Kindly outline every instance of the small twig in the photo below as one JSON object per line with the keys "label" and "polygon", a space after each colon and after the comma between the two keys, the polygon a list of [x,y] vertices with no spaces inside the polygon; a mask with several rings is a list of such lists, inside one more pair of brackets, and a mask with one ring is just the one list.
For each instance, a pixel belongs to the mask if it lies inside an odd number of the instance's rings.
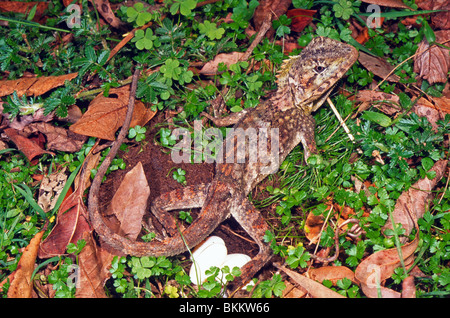
{"label": "small twig", "polygon": [[[345,122],[350,116],[350,115],[346,117],[346,118],[344,121],[338,111],[329,97],[327,97],[327,101],[341,125],[344,129],[344,130],[347,134],[350,140],[355,144],[355,139],[347,125],[346,126]],[[359,154],[361,154],[363,153],[361,149],[359,147],[356,149]],[[328,138],[327,140],[337,131],[336,129]]]}
{"label": "small twig", "polygon": [[271,28],[272,24],[272,14],[268,14],[270,15],[267,15],[260,28],[255,38],[244,54],[240,59],[240,61],[245,61],[249,58],[253,51],[256,47],[262,40],[269,29]]}
{"label": "small twig", "polygon": [[327,97],[327,101],[334,113],[341,125],[344,129],[348,136],[351,141],[354,142],[355,140],[354,136],[351,133],[348,127],[345,123],[338,111],[329,97]]}
{"label": "small twig", "polygon": [[[102,218],[99,212],[98,201],[98,195],[100,186],[103,178],[107,170],[118,151],[129,129],[135,104],[135,97],[140,71],[137,66],[132,79],[130,91],[128,107],[124,122],[115,142],[112,146],[108,154],[98,169],[90,188],[88,202],[88,207],[89,217],[91,224],[98,233],[105,235],[105,231],[107,227]],[[108,239],[108,237],[102,237],[104,240]]]}

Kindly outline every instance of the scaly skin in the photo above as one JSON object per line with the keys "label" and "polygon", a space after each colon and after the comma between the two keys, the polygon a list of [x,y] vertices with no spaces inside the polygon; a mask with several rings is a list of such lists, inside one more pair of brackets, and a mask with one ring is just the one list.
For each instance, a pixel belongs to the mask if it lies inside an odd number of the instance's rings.
{"label": "scaly skin", "polygon": [[[131,241],[111,231],[104,223],[96,207],[89,209],[92,226],[104,242],[123,253],[138,256],[170,256],[179,254],[195,246],[205,239],[219,224],[232,215],[260,247],[259,254],[242,268],[241,281],[248,281],[269,259],[271,255],[268,245],[263,242],[263,237],[268,227],[264,219],[247,198],[250,191],[269,174],[276,172],[279,166],[295,146],[301,142],[304,146],[306,159],[317,151],[314,136],[315,124],[311,112],[319,108],[328,96],[333,86],[355,62],[358,56],[356,49],[351,46],[326,38],[320,37],[312,40],[299,56],[291,58],[284,63],[278,75],[278,90],[272,97],[255,108],[247,109],[236,115],[218,119],[205,115],[219,125],[227,125],[235,123],[235,131],[240,128],[245,132],[254,127],[258,137],[264,127],[269,133],[271,128],[278,128],[279,148],[277,153],[271,152],[272,138],[268,136],[269,163],[249,162],[249,155],[246,151],[244,163],[217,163],[215,177],[211,183],[192,186],[161,195],[152,203],[151,210],[166,230],[163,239],[150,242]],[[194,207],[202,207],[197,219],[180,234],[177,229],[175,220],[166,211]],[[227,154],[225,146],[234,136],[229,136],[224,143],[225,158],[236,153],[237,142],[233,141],[233,145]]]}

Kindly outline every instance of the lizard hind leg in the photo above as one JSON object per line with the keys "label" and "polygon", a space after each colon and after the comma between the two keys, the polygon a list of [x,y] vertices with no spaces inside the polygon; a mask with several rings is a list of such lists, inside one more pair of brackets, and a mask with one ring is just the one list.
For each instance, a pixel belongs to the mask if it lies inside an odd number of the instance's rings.
{"label": "lizard hind leg", "polygon": [[244,198],[241,203],[231,214],[241,226],[259,246],[259,252],[253,259],[241,268],[241,276],[232,284],[237,287],[249,282],[253,277],[269,260],[272,256],[270,246],[263,241],[263,238],[266,232],[269,228],[266,222],[260,213],[247,198]]}
{"label": "lizard hind leg", "polygon": [[[198,208],[203,206],[209,188],[209,184],[198,184],[179,189],[168,192],[162,194],[153,201],[150,207],[151,211],[163,228],[162,237],[156,237],[159,239],[163,239],[167,237],[167,235],[174,236],[180,230],[177,224],[176,219],[169,211],[181,209]],[[153,231],[155,227],[151,224],[151,219],[149,219],[149,225]]]}

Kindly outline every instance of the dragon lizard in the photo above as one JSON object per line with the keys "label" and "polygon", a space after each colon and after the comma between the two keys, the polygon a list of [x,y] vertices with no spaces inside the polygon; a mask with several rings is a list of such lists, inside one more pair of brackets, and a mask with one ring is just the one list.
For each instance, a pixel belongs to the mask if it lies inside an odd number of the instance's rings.
{"label": "dragon lizard", "polygon": [[[137,256],[173,256],[184,252],[200,243],[221,223],[230,216],[234,217],[241,226],[259,246],[259,253],[241,269],[240,282],[247,282],[271,257],[270,247],[262,239],[269,227],[264,219],[248,199],[249,192],[268,175],[276,172],[282,162],[298,143],[303,143],[305,159],[317,152],[314,133],[315,123],[311,113],[319,108],[329,95],[333,87],[344,75],[357,59],[358,53],[354,47],[325,37],[317,37],[297,56],[287,59],[282,65],[277,75],[278,90],[270,97],[255,108],[250,108],[224,118],[215,119],[205,115],[218,125],[229,125],[235,123],[234,129],[245,129],[254,128],[259,133],[274,128],[278,129],[278,152],[269,159],[273,162],[247,162],[250,155],[246,154],[244,163],[229,162],[217,163],[215,178],[208,184],[195,185],[163,194],[154,200],[151,205],[151,211],[165,229],[162,240],[155,240],[148,242],[132,241],[112,231],[104,222],[99,212],[97,198],[90,194],[89,199],[89,215],[91,224],[97,233],[104,242],[122,253]],[[180,233],[175,220],[167,211],[188,208],[201,208],[199,215],[189,226]],[[229,151],[236,152],[237,142],[233,140],[234,147],[227,149],[223,148],[225,155],[233,155]],[[268,136],[267,148],[272,148],[271,136]],[[238,138],[235,134],[226,138]]]}

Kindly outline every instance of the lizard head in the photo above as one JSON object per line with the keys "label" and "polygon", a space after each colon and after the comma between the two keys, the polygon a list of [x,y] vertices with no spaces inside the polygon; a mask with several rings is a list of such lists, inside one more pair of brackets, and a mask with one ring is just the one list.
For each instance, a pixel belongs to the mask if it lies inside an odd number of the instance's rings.
{"label": "lizard head", "polygon": [[317,110],[327,98],[336,82],[342,77],[358,58],[358,52],[353,46],[325,37],[317,37],[312,40],[307,47],[304,48],[300,55],[291,57],[283,63],[278,74],[278,81],[279,89],[288,89],[292,95],[295,106],[300,108],[307,113]]}

